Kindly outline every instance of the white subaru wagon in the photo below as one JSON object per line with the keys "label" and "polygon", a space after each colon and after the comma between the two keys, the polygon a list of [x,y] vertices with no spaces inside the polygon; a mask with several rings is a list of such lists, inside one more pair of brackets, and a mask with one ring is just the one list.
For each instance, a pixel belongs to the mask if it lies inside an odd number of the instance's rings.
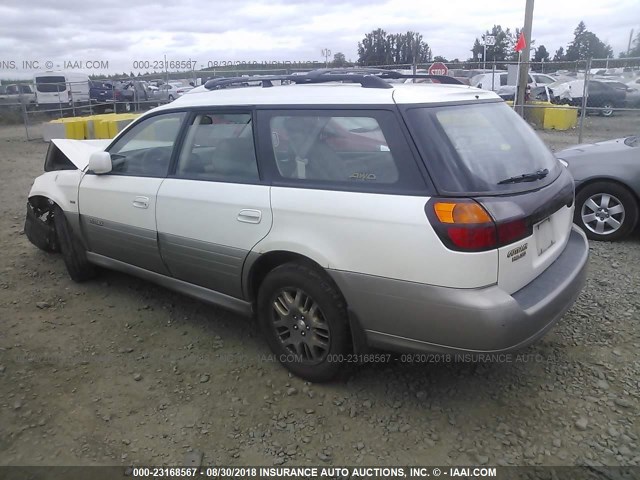
{"label": "white subaru wagon", "polygon": [[584,234],[573,225],[574,193],[572,177],[535,134],[495,93],[460,85],[388,83],[378,75],[324,71],[279,80],[247,84],[247,79],[212,80],[171,103],[147,112],[110,141],[52,140],[47,154],[44,174],[36,179],[29,193],[25,232],[32,243],[45,251],[60,251],[73,281],[92,279],[99,267],[119,270],[257,319],[274,354],[291,372],[311,381],[328,381],[343,368],[346,360],[372,348],[400,352],[496,353],[520,349],[544,335],[574,303],[584,283],[589,248]]}

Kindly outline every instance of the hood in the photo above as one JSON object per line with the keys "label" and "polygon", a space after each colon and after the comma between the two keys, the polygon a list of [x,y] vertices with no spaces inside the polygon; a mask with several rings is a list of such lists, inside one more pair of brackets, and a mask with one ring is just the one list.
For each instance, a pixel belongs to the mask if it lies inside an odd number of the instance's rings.
{"label": "hood", "polygon": [[83,140],[63,139],[52,139],[51,142],[55,144],[58,149],[80,170],[84,170],[88,164],[89,158],[92,153],[96,151],[104,151],[107,146],[111,143],[112,139]]}
{"label": "hood", "polygon": [[603,159],[609,154],[630,149],[625,143],[626,138],[615,139],[591,144],[583,144],[571,147],[560,151],[555,154],[557,158],[566,159],[578,157],[604,156]]}

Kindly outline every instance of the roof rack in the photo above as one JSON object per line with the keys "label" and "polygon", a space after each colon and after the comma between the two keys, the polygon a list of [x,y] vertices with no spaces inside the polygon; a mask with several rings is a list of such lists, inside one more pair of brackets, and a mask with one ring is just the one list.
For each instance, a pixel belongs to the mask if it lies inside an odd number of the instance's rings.
{"label": "roof rack", "polygon": [[249,86],[249,83],[261,82],[263,88],[273,87],[273,81],[285,81],[300,84],[335,82],[346,82],[359,83],[364,88],[393,88],[393,86],[385,81],[389,79],[430,79],[443,84],[463,84],[460,80],[445,75],[413,74],[404,74],[391,70],[372,68],[352,68],[316,69],[303,74],[287,75],[270,75],[247,77],[226,77],[210,79],[204,85],[206,89],[213,90],[237,86]]}

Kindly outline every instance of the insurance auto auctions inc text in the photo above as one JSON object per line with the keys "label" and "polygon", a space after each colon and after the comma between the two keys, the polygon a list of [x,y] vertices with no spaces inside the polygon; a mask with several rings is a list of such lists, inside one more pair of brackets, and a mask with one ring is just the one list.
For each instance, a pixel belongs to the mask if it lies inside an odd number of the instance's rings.
{"label": "insurance auto auctions inc text", "polygon": [[[477,477],[496,477],[498,470],[494,467],[257,467],[245,472],[244,478],[366,478],[405,478],[458,477],[472,478]],[[217,478],[226,476],[220,471],[215,471]]]}

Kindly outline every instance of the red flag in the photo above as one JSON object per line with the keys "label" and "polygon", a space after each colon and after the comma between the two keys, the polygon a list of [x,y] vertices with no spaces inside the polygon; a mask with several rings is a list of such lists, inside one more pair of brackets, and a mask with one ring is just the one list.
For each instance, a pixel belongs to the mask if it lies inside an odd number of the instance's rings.
{"label": "red flag", "polygon": [[522,31],[515,46],[515,51],[518,52],[522,51],[526,46],[526,42],[525,37],[523,32]]}

